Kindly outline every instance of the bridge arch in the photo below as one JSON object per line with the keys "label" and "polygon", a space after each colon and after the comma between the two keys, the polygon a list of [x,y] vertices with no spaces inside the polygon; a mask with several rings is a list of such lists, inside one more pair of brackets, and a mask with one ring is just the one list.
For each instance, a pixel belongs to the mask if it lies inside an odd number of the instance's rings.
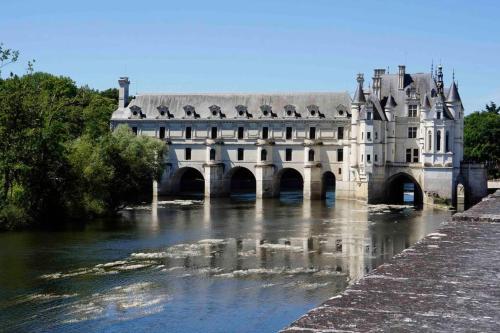
{"label": "bridge arch", "polygon": [[183,167],[176,170],[171,177],[172,181],[172,194],[176,195],[185,196],[203,196],[204,192],[205,182],[203,174],[200,170],[192,167]]}
{"label": "bridge arch", "polygon": [[327,171],[323,173],[321,181],[322,183],[321,190],[322,188],[321,198],[323,199],[334,200],[335,198],[336,182],[336,178],[334,173],[330,171]]}
{"label": "bridge arch", "polygon": [[300,171],[296,170],[298,169],[288,167],[281,169],[274,175],[273,184],[274,191],[276,196],[279,197],[283,195],[288,195],[292,193],[303,195],[304,183],[304,178]]}
{"label": "bridge arch", "polygon": [[224,178],[224,187],[225,193],[230,195],[237,194],[250,194],[256,192],[256,178],[253,172],[249,169],[245,167],[240,166],[236,166],[231,169],[225,173]]}
{"label": "bridge arch", "polygon": [[423,193],[422,188],[418,181],[414,177],[407,173],[403,172],[399,172],[387,179],[385,187],[385,199],[386,203],[393,204],[412,204],[417,207],[422,207],[423,203]]}

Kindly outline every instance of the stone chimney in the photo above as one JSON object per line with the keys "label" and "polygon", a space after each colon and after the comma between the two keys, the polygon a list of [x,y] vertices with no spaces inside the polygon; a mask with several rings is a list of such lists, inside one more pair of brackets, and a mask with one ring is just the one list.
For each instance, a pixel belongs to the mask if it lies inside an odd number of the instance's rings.
{"label": "stone chimney", "polygon": [[130,82],[128,78],[129,77],[121,77],[118,81],[120,87],[119,88],[119,103],[118,107],[120,108],[124,108],[127,106],[129,97],[129,88]]}
{"label": "stone chimney", "polygon": [[376,95],[379,100],[381,99],[381,75],[384,75],[385,73],[385,69],[375,69],[374,71],[374,75],[372,79],[373,79],[373,83],[372,87],[374,95]]}
{"label": "stone chimney", "polygon": [[398,73],[398,89],[404,89],[404,85],[405,71],[405,65],[399,65],[398,68],[399,68]]}

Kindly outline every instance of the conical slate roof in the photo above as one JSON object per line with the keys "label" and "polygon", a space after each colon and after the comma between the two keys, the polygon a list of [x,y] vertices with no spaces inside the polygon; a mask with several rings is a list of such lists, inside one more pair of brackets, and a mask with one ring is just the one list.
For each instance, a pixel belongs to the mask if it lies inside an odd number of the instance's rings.
{"label": "conical slate roof", "polygon": [[449,90],[448,96],[446,102],[457,102],[461,101],[457,86],[456,85],[454,80]]}
{"label": "conical slate roof", "polygon": [[426,93],[423,98],[422,105],[423,103],[424,108],[429,109],[431,108],[431,106],[429,98],[427,93]]}
{"label": "conical slate roof", "polygon": [[353,99],[353,103],[356,103],[361,104],[366,102],[366,99],[364,94],[362,85],[362,81],[358,81],[358,86]]}
{"label": "conical slate roof", "polygon": [[389,94],[388,98],[385,105],[386,108],[393,108],[397,105],[392,95],[393,94]]}

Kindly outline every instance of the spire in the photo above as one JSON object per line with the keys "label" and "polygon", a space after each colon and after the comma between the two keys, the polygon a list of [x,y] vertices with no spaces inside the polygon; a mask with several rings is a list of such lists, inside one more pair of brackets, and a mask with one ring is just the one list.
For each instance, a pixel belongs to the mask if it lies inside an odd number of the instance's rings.
{"label": "spire", "polygon": [[438,94],[443,94],[444,92],[443,78],[442,65],[439,65],[437,69],[437,75],[436,73],[437,79],[436,85],[438,90]]}
{"label": "spire", "polygon": [[362,104],[366,102],[365,96],[363,90],[363,81],[364,83],[363,73],[362,75],[361,73],[357,75],[357,79],[358,85],[357,89],[354,95],[353,102],[354,103],[358,104]]}
{"label": "spire", "polygon": [[453,80],[452,84],[449,90],[448,96],[446,102],[451,103],[457,102],[461,101],[457,86],[454,80]]}

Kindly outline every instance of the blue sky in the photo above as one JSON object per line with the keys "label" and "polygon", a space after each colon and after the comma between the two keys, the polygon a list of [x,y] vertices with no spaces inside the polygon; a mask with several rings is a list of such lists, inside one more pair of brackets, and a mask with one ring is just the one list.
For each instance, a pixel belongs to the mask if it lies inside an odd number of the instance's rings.
{"label": "blue sky", "polygon": [[406,64],[408,72],[429,72],[432,60],[436,63],[442,62],[449,85],[454,67],[463,102],[468,112],[482,108],[490,99],[500,104],[500,48],[499,1],[470,1],[332,1],[271,1],[205,1],[94,1],[36,1],[8,0],[3,3],[0,13],[0,40],[5,46],[20,50],[22,55],[18,65],[3,70],[24,73],[28,59],[36,59],[35,69],[72,77],[77,83],[101,89],[117,86],[117,77],[128,74],[132,82],[132,93],[141,92],[304,91],[354,91],[356,73],[363,72],[370,79],[374,68],[388,68],[394,73],[398,64]]}

